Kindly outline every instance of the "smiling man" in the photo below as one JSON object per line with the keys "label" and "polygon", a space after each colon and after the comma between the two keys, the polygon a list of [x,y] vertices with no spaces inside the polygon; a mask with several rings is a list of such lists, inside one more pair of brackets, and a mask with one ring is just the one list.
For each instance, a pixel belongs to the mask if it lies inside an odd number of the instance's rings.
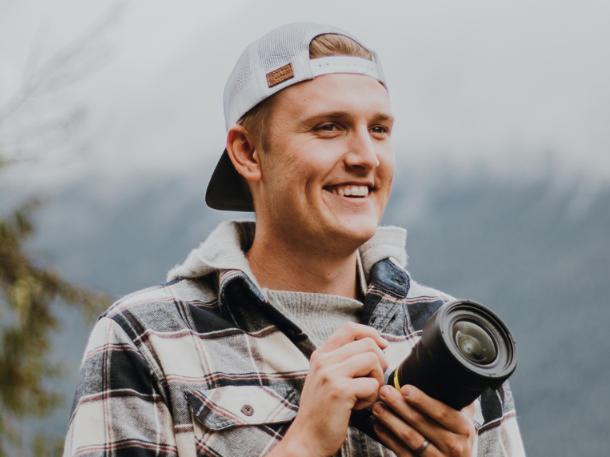
{"label": "smiling man", "polygon": [[[451,297],[416,283],[406,271],[405,230],[378,226],[389,198],[394,172],[394,155],[390,138],[394,122],[386,84],[377,55],[349,33],[333,27],[309,23],[295,23],[276,29],[244,50],[225,88],[226,147],[209,185],[205,201],[214,209],[256,212],[256,222],[225,222],[181,264],[169,272],[169,283],[124,297],[99,318],[86,350],[65,448],[66,455],[211,456],[413,456],[524,456],[508,384],[458,412],[408,385],[399,391],[385,385],[384,374],[403,360],[420,337],[423,323]],[[375,431],[382,445],[349,424],[353,411],[371,407],[376,420]]]}

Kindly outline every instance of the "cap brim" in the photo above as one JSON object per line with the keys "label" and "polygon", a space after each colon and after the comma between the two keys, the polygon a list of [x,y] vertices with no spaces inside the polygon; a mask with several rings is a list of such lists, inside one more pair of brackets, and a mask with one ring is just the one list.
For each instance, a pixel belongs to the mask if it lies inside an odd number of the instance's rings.
{"label": "cap brim", "polygon": [[246,211],[250,212],[254,211],[254,206],[251,198],[244,189],[239,175],[225,149],[213,173],[208,186],[205,197],[206,204],[213,209],[233,211]]}

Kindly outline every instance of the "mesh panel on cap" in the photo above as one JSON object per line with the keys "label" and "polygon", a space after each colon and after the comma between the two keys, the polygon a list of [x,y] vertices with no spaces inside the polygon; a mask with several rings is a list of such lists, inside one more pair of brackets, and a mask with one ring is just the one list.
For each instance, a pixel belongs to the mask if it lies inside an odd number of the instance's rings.
{"label": "mesh panel on cap", "polygon": [[[299,34],[290,34],[292,35],[282,36],[281,40],[275,39],[263,39],[259,42],[258,51],[258,57],[265,74],[286,64],[291,61],[293,57],[298,55],[304,51],[303,37]],[[307,53],[309,46],[307,43]],[[276,38],[275,36],[269,38]]]}
{"label": "mesh panel on cap", "polygon": [[[309,64],[309,45],[312,39],[319,35],[326,34],[339,34],[350,38],[366,48],[362,43],[350,34],[338,28],[316,23],[301,22],[290,24],[277,28],[253,43],[242,53],[233,71],[229,77],[225,88],[224,99],[225,122],[227,130],[235,123],[249,110],[264,99],[290,85],[313,78]],[[266,78],[268,73],[284,66],[292,63],[294,77],[269,89]],[[367,48],[371,53],[378,68],[378,73],[382,75],[381,69],[375,53]]]}

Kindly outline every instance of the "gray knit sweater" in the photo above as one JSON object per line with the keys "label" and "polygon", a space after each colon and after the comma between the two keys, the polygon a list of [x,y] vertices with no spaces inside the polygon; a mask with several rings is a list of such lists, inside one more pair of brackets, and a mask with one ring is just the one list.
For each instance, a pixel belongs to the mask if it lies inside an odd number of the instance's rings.
{"label": "gray knit sweater", "polygon": [[358,322],[363,305],[360,301],[342,296],[315,293],[269,290],[268,294],[269,298],[277,308],[280,303],[294,318],[294,319],[317,347],[321,346],[331,334],[348,321]]}
{"label": "gray knit sweater", "polygon": [[[329,336],[347,322],[359,322],[363,306],[362,302],[348,297],[317,293],[272,290],[266,289],[269,300],[277,307],[282,307],[293,316],[294,321],[298,323],[303,331],[307,334],[315,345],[319,347],[327,340]],[[359,295],[363,297],[366,293],[367,285],[359,251],[357,257],[357,282],[359,289]]]}

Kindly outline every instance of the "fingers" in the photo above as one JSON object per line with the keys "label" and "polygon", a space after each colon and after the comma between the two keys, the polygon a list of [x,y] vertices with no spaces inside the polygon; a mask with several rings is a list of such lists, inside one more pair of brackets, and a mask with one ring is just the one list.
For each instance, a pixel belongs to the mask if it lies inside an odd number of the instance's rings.
{"label": "fingers", "polygon": [[384,425],[380,422],[376,422],[374,426],[374,430],[383,443],[399,457],[403,457],[408,456],[408,457],[415,456],[411,451],[411,449],[393,433]]}
{"label": "fingers", "polygon": [[[388,365],[386,358],[378,344],[373,338],[367,337],[354,340],[330,352],[316,351],[312,354],[309,374],[304,388],[328,392],[328,401],[349,404],[349,409],[355,408],[360,409],[372,405],[377,398],[378,389],[384,382],[383,374]],[[355,334],[359,331],[354,323]]]}
{"label": "fingers", "polygon": [[350,382],[352,390],[351,394],[358,398],[352,409],[357,410],[363,409],[372,405],[377,400],[377,396],[379,385],[375,379],[367,378],[358,378],[353,380]]}
{"label": "fingers", "polygon": [[341,376],[347,378],[351,378],[368,377],[374,379],[377,383],[375,394],[375,398],[377,395],[377,391],[384,382],[384,378],[383,376],[384,370],[380,365],[376,355],[370,352],[355,355],[335,366],[334,371],[336,376]]}
{"label": "fingers", "polygon": [[462,410],[462,412],[456,410],[435,399],[431,398],[416,387],[407,385],[402,387],[400,393],[407,402],[431,418],[450,431],[462,435],[467,435],[473,431],[474,404],[470,405]]}
{"label": "fingers", "polygon": [[328,352],[333,351],[348,343],[366,338],[371,338],[381,349],[385,349],[388,345],[387,341],[381,337],[377,330],[369,326],[348,322],[341,327],[331,335],[318,351],[323,352]]}
{"label": "fingers", "polygon": [[[315,378],[316,380],[315,385],[319,388],[324,389],[328,389],[332,399],[343,398],[350,403],[350,408],[352,408],[356,402],[359,409],[363,405],[370,406],[377,398],[377,393],[380,385],[383,384],[383,370],[380,366],[376,355],[368,351],[367,353],[357,354],[338,364],[330,364],[323,367],[317,371]],[[357,382],[355,381],[367,381],[365,382]]]}
{"label": "fingers", "polygon": [[[440,455],[437,448],[432,445],[433,440],[432,436],[423,434],[413,426],[398,415],[387,406],[378,401],[373,407],[373,414],[378,420],[376,425],[383,426],[381,429],[385,436],[380,438],[386,438],[398,450],[391,449],[399,455],[398,448],[405,455],[415,455],[412,451],[419,448],[427,438],[431,443],[426,450],[425,457],[429,457]],[[376,432],[378,427],[375,427]]]}
{"label": "fingers", "polygon": [[357,340],[346,344],[333,351],[329,352],[315,351],[311,358],[311,363],[315,365],[320,364],[324,365],[331,364],[338,364],[356,355],[366,353],[371,353],[375,355],[379,364],[385,372],[388,366],[386,357],[376,342],[371,338],[368,337],[363,339]]}
{"label": "fingers", "polygon": [[459,412],[428,396],[413,386],[403,386],[400,392],[388,386],[383,386],[380,390],[380,396],[384,403],[374,404],[373,413],[383,425],[412,449],[417,449],[426,438],[432,443],[426,451],[425,456],[433,456],[438,451],[444,455],[462,455],[470,449],[474,440],[475,431],[473,421],[474,405],[470,405]]}
{"label": "fingers", "polygon": [[[301,396],[299,411],[292,426],[288,430],[286,436],[299,443],[311,442],[320,444],[324,452],[311,453],[307,455],[333,455],[345,439],[350,416],[354,408],[359,409],[372,405],[376,400],[379,387],[383,382],[383,373],[388,365],[382,349],[387,347],[387,343],[374,328],[353,323],[348,323],[335,332],[310,358],[310,365]],[[306,440],[299,440],[304,436]]]}
{"label": "fingers", "polygon": [[377,422],[374,426],[374,430],[382,441],[399,457],[415,457],[420,454],[423,457],[442,457],[442,455],[436,447],[430,442],[424,451],[419,454],[413,452],[421,447],[426,438],[412,429],[413,433],[404,432],[402,437],[397,436],[394,432],[381,422]]}
{"label": "fingers", "polygon": [[[429,416],[425,414],[405,401],[406,400],[402,394],[394,388],[387,386],[382,386],[379,392],[381,400],[385,403],[384,412],[388,412],[384,416],[388,416],[392,410],[401,419],[395,418],[402,422],[407,422],[417,429],[418,432],[424,436],[429,437],[436,434],[446,432],[439,427],[439,424]],[[394,420],[392,424],[396,423]],[[375,413],[375,409],[372,411]]]}

